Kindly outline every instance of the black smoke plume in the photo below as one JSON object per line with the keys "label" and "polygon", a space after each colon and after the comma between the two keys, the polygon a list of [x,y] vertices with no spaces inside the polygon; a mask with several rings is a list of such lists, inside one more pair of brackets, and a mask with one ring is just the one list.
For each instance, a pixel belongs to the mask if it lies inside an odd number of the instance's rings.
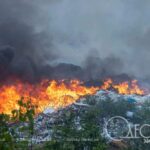
{"label": "black smoke plume", "polygon": [[6,1],[0,0],[0,56],[0,71],[1,73],[0,78],[3,79],[8,77],[9,76],[17,76],[23,79],[33,80],[37,80],[39,77],[38,73],[40,68],[45,62],[46,56],[51,62],[55,57],[52,51],[51,40],[50,35],[48,35],[42,27],[41,24],[42,20],[43,19],[37,18],[39,13],[33,2],[26,1],[12,0],[14,1],[4,0]]}
{"label": "black smoke plume", "polygon": [[[148,79],[150,74],[149,67],[150,60],[149,58],[150,54],[149,47],[150,25],[148,16],[150,3],[149,1],[133,0],[133,2],[127,1],[123,1],[113,0],[115,1],[97,0],[92,1],[90,0],[44,0],[0,0],[0,79],[1,81],[11,76],[19,77],[24,80],[33,81],[37,81],[44,78],[54,79],[71,78],[78,78],[84,80],[91,80],[110,77],[117,78],[125,78],[136,77]],[[93,51],[95,48],[98,52]]]}

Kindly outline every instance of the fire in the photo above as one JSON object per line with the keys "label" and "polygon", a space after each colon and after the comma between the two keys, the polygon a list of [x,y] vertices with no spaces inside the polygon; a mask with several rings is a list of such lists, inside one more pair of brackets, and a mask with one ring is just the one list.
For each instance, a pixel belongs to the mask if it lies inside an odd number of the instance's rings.
{"label": "fire", "polygon": [[103,84],[101,87],[101,89],[106,90],[110,88],[113,82],[112,79],[107,79]]}
{"label": "fire", "polygon": [[49,99],[51,100],[49,104],[55,108],[56,106],[56,108],[61,106],[63,107],[73,103],[74,102],[78,99],[79,99],[79,97],[89,94],[93,94],[99,89],[95,87],[92,87],[88,88],[82,85],[81,86],[81,82],[77,80],[73,80],[71,81],[70,81],[69,85],[67,85],[63,82],[59,84],[55,81],[52,81],[51,83],[46,90],[46,94],[47,94]]}
{"label": "fire", "polygon": [[57,108],[64,107],[69,105],[76,101],[80,97],[89,94],[93,94],[99,89],[96,87],[89,87],[89,88],[82,85],[82,82],[81,82],[77,80],[71,80],[69,83],[65,83],[65,81],[54,81],[56,80],[50,81],[45,81],[47,80],[43,81],[39,84],[32,85],[27,83],[23,83],[20,81],[16,81],[14,85],[5,85],[1,87],[0,88],[0,113],[4,113],[11,114],[12,109],[18,109],[19,107],[17,103],[19,99],[24,98],[24,101],[31,100],[32,103],[38,106],[38,110],[36,111],[40,112],[46,108],[46,107],[50,107]]}
{"label": "fire", "polygon": [[96,87],[88,87],[84,86],[84,83],[78,80],[64,81],[65,80],[59,81],[54,81],[56,80],[50,81],[44,80],[41,82],[37,84],[24,83],[24,82],[17,80],[16,80],[10,84],[0,86],[0,113],[12,114],[11,113],[11,111],[19,108],[18,104],[18,100],[19,100],[23,97],[25,102],[26,101],[31,100],[32,104],[36,105],[38,106],[37,110],[37,114],[38,113],[44,110],[45,108],[50,107],[56,108],[65,107],[73,103],[78,99],[83,96],[87,95],[91,95],[95,94],[98,90],[108,90],[112,89],[116,90],[119,94],[134,94],[143,95],[144,91],[140,88],[139,87],[136,80],[131,81],[131,83],[127,82],[119,83],[120,84],[115,84],[112,79],[109,79],[104,82],[102,86]]}
{"label": "fire", "polygon": [[125,95],[130,94],[134,94],[143,95],[144,93],[144,91],[138,87],[137,82],[137,80],[133,80],[132,82],[131,80],[131,85],[130,87],[128,82],[124,82],[117,85],[113,85],[113,88],[117,90],[119,94],[127,94]]}

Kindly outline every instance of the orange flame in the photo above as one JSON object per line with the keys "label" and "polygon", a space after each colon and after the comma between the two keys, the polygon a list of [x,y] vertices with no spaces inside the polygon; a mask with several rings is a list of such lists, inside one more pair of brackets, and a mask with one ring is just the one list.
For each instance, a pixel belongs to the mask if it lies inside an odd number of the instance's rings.
{"label": "orange flame", "polygon": [[101,89],[106,90],[110,88],[113,82],[112,79],[107,79],[103,84],[101,87]]}
{"label": "orange flame", "polygon": [[143,95],[144,93],[144,91],[138,87],[137,82],[137,80],[133,80],[132,82],[131,80],[131,85],[130,87],[128,82],[124,82],[117,85],[113,85],[113,88],[117,90],[119,94],[127,94],[125,95],[130,94],[134,94]]}
{"label": "orange flame", "polygon": [[48,81],[44,80],[38,84],[34,84],[24,83],[18,80],[14,82],[10,85],[1,85],[0,88],[0,113],[12,114],[11,113],[12,109],[17,109],[19,108],[18,104],[18,100],[22,97],[24,97],[24,101],[31,100],[32,104],[39,106],[37,111],[38,113],[44,110],[45,108],[50,107],[56,108],[65,107],[73,103],[78,99],[83,96],[87,95],[91,95],[95,94],[98,90],[110,90],[111,88],[116,90],[119,94],[134,94],[143,95],[144,91],[137,85],[137,81],[133,80],[131,83],[127,82],[120,83],[118,84],[114,84],[112,79],[109,79],[104,82],[102,86],[98,87],[87,87],[83,85],[83,83],[78,80],[72,80],[68,82],[63,81],[58,81],[52,80],[54,81]]}

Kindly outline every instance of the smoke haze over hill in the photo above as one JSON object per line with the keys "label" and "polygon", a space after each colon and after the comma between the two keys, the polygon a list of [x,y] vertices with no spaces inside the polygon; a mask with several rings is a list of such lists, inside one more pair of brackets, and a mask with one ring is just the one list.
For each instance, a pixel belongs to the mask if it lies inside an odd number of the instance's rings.
{"label": "smoke haze over hill", "polygon": [[[53,77],[53,74],[59,74],[59,70],[52,73],[55,64],[61,63],[69,63],[80,66],[84,69],[81,72],[78,70],[77,76],[83,73],[92,78],[96,78],[111,75],[117,75],[123,73],[143,78],[148,78],[150,74],[149,68],[150,58],[149,42],[150,30],[150,23],[149,19],[150,11],[150,1],[132,0],[120,1],[122,0],[75,0],[45,0],[47,1],[37,0],[30,1],[28,0],[14,0],[10,2],[9,0],[0,0],[0,59],[0,68],[4,73],[0,76],[5,76],[10,73],[15,74],[29,78],[35,78],[35,76],[42,76],[40,72],[48,68],[46,72],[43,76],[49,76]],[[49,65],[49,67],[44,67]]]}

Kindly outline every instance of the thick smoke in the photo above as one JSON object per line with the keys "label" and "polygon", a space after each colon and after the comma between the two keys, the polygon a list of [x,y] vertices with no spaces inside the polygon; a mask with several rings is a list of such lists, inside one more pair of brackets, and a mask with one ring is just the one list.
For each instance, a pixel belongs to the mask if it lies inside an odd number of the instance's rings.
{"label": "thick smoke", "polygon": [[37,80],[43,78],[75,78],[91,79],[104,78],[110,76],[117,76],[120,74],[129,74],[127,75],[143,78],[149,78],[150,73],[149,69],[150,59],[150,49],[149,51],[150,43],[149,39],[150,35],[150,23],[149,19],[150,11],[150,1],[148,0],[143,1],[139,0],[128,0],[124,1],[118,0],[51,0],[21,0],[23,1],[17,0],[0,0],[0,69],[1,73],[0,78],[2,79],[12,75],[18,76],[24,79],[33,80]]}
{"label": "thick smoke", "polygon": [[123,65],[121,60],[117,58],[114,57],[116,56],[111,56],[101,59],[103,58],[100,58],[97,51],[94,51],[94,53],[91,53],[87,58],[84,63],[84,67],[85,73],[87,77],[88,78],[95,79],[111,77],[115,76],[122,73],[122,69]]}
{"label": "thick smoke", "polygon": [[[149,66],[150,62],[149,38],[150,34],[150,22],[149,18],[150,12],[150,1],[148,0],[143,1],[139,0],[95,0],[61,0],[50,7],[50,13],[53,19],[50,26],[54,29],[52,33],[56,35],[54,42],[61,55],[61,61],[71,62],[76,64],[83,65],[84,59],[87,58],[89,63],[94,63],[89,60],[89,57],[95,48],[99,52],[98,55],[96,54],[100,59],[101,64],[99,66],[104,72],[112,73],[116,72],[126,73],[138,77],[144,78],[150,76]],[[105,62],[107,58],[113,57],[111,62],[109,61],[111,65],[117,61],[113,59],[117,59],[119,64],[121,60],[122,67],[121,68],[117,65],[113,65],[113,68],[105,66],[107,63]],[[111,70],[115,68],[115,71]]]}
{"label": "thick smoke", "polygon": [[46,59],[50,59],[48,60],[51,61],[55,58],[55,55],[52,50],[51,37],[47,32],[42,23],[42,21],[44,21],[41,16],[39,8],[33,3],[35,2],[28,1],[22,0],[24,1],[16,0],[11,1],[9,0],[0,0],[0,56],[0,63],[1,79],[2,79],[7,76],[12,76],[10,75],[18,76],[24,79],[34,80],[34,79],[38,78],[38,76],[39,68],[44,64]]}

